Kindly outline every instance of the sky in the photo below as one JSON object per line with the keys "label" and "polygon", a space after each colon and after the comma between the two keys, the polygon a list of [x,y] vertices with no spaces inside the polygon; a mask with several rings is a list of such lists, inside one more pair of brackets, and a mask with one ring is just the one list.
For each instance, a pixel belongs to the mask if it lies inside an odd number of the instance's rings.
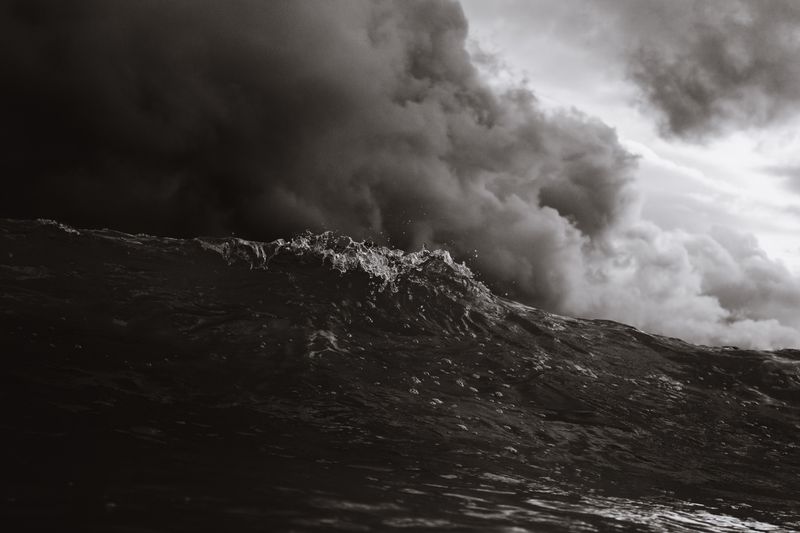
{"label": "sky", "polygon": [[[641,46],[674,46],[688,35],[710,38],[716,31],[732,42],[723,44],[755,67],[761,55],[774,54],[775,76],[787,76],[786,84],[799,82],[791,53],[797,52],[800,28],[798,10],[785,1],[759,6],[752,2],[705,2],[711,11],[721,7],[722,13],[753,8],[766,20],[760,26],[750,22],[751,13],[741,13],[741,29],[704,13],[694,14],[694,20],[683,14],[704,4],[682,0],[673,4],[645,0],[633,9],[636,13],[622,14],[641,24],[643,19],[667,18],[678,27],[665,37],[650,34],[650,26],[631,27],[620,23],[621,12],[631,9],[631,2],[622,1],[593,3],[586,0],[568,0],[558,3],[536,0],[461,1],[470,24],[470,51],[490,57],[492,66],[484,69],[491,82],[499,86],[526,83],[546,107],[576,107],[615,128],[624,146],[641,157],[636,178],[643,197],[642,215],[665,229],[680,229],[692,232],[708,232],[715,224],[733,227],[754,235],[768,255],[783,262],[795,274],[800,273],[800,130],[800,115],[789,106],[798,100],[769,87],[761,73],[739,87],[746,89],[765,83],[760,99],[787,98],[779,106],[780,116],[763,121],[749,115],[706,131],[696,128],[664,132],[664,116],[631,74],[630,53]],[[733,103],[743,104],[755,96],[731,98]],[[785,29],[773,21],[786,16],[789,11]],[[692,25],[702,23],[711,25],[713,32]],[[796,84],[788,90],[800,92]]]}
{"label": "sky", "polygon": [[171,0],[8,0],[0,5],[0,63],[6,71],[0,89],[0,180],[0,217],[53,218],[70,224],[174,236],[231,235],[263,240],[329,230],[409,250],[442,247],[470,266],[494,291],[559,314],[621,321],[649,331],[707,344],[768,348],[800,347],[800,244],[794,241],[800,215],[800,164],[797,129],[800,98],[800,5],[790,0],[681,0],[456,1],[452,0]]}

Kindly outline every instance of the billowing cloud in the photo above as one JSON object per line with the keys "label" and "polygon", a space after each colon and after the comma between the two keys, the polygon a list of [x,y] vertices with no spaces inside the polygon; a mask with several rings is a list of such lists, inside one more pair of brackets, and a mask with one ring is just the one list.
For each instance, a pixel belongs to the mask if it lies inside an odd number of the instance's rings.
{"label": "billowing cloud", "polygon": [[735,129],[764,126],[782,121],[795,115],[800,99],[800,70],[796,58],[800,52],[800,4],[792,0],[690,0],[675,2],[652,0],[609,0],[597,5],[616,24],[614,41],[626,59],[630,77],[640,88],[646,102],[661,113],[664,132],[686,138],[704,138],[714,134]]}
{"label": "billowing cloud", "polygon": [[385,2],[313,2],[237,0],[222,8],[213,1],[140,2],[29,0],[5,3],[0,34],[5,35],[4,62],[13,66],[0,98],[7,118],[2,174],[11,193],[3,196],[3,211],[17,215],[59,217],[75,223],[168,233],[233,232],[266,239],[305,229],[330,229],[391,241],[396,246],[447,245],[462,253],[477,253],[489,276],[518,281],[519,289],[545,303],[559,300],[561,264],[578,252],[584,239],[611,228],[632,200],[627,190],[633,158],[619,145],[613,130],[576,112],[545,115],[527,90],[495,95],[481,81],[464,46],[468,26],[458,3],[433,1]]}
{"label": "billowing cloud", "polygon": [[465,48],[468,25],[457,2],[427,0],[344,1],[234,0],[223,5],[215,1],[19,0],[0,5],[0,53],[8,82],[0,85],[0,106],[5,120],[0,141],[0,168],[4,189],[0,205],[3,216],[52,217],[76,224],[182,235],[235,232],[247,237],[267,239],[305,230],[330,229],[403,247],[440,246],[467,260],[492,286],[554,311],[622,320],[650,330],[706,342],[767,346],[800,345],[800,325],[788,310],[800,303],[797,282],[741,234],[701,237],[666,231],[638,219],[638,201],[633,176],[636,160],[621,146],[613,129],[576,111],[545,112],[527,89],[493,92],[481,78]]}
{"label": "billowing cloud", "polygon": [[613,236],[605,248],[598,247],[589,257],[596,278],[587,278],[585,290],[571,305],[589,315],[613,317],[648,330],[706,343],[751,346],[798,346],[800,342],[800,319],[796,312],[800,299],[800,281],[782,265],[768,258],[752,236],[717,226],[709,235],[663,230],[648,222],[638,221]]}

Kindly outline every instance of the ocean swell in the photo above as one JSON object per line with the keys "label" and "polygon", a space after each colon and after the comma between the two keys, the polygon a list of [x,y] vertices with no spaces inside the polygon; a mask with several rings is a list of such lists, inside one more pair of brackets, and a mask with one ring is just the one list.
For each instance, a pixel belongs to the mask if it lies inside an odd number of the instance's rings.
{"label": "ocean swell", "polygon": [[[4,514],[48,523],[72,519],[87,527],[186,530],[188,513],[219,529],[419,529],[580,531],[788,531],[797,529],[800,468],[800,353],[792,350],[768,352],[697,346],[613,322],[560,317],[495,295],[444,251],[403,252],[327,233],[265,243],[232,238],[179,240],[101,230],[76,230],[48,221],[1,221],[0,226],[0,312],[6,368],[3,436],[18,457],[0,486],[6,495]],[[74,505],[93,510],[80,518],[64,513]]]}

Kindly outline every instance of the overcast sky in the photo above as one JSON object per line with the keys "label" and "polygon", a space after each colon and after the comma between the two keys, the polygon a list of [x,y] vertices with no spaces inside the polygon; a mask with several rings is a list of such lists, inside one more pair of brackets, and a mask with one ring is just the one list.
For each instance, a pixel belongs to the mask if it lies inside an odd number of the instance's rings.
{"label": "overcast sky", "polygon": [[71,224],[175,236],[236,235],[264,240],[327,229],[409,250],[427,246],[447,249],[499,293],[562,314],[610,319],[699,343],[765,347],[800,347],[800,251],[795,236],[800,228],[800,60],[800,2],[793,0],[465,0],[201,0],[9,0],[0,3],[0,57],[5,81],[0,86],[0,180],[0,217],[53,218]]}
{"label": "overcast sky", "polygon": [[[800,271],[800,81],[797,57],[800,16],[796,2],[687,1],[633,1],[547,0],[462,0],[470,24],[470,51],[492,57],[491,68],[484,67],[487,77],[500,86],[525,82],[546,107],[576,107],[614,127],[624,146],[641,157],[635,176],[643,197],[642,216],[665,228],[707,233],[716,224],[751,233],[770,256],[785,263],[797,275]],[[690,110],[698,122],[672,132],[662,106],[652,100],[632,73],[631,58],[643,47],[651,47],[660,58],[676,57],[685,64],[686,76],[702,76],[714,68],[723,71],[725,60],[740,70],[730,73],[730,91],[715,80],[708,82],[709,90],[718,89],[717,97],[730,99],[730,105],[743,110],[743,116],[707,116],[700,110]],[[715,37],[724,56],[698,57]],[[675,78],[652,80],[652,84],[666,84]],[[676,98],[692,99],[691,95],[679,94]]]}

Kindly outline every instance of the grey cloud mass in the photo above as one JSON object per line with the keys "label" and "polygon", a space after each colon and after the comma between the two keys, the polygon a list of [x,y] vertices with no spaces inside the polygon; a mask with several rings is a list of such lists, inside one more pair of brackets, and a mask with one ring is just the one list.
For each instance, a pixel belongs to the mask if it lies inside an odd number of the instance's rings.
{"label": "grey cloud mass", "polygon": [[123,229],[187,233],[233,231],[266,239],[305,229],[335,229],[358,237],[385,238],[397,246],[446,245],[462,253],[477,251],[487,275],[515,282],[521,291],[550,304],[558,300],[561,264],[584,236],[600,234],[612,226],[628,204],[631,160],[609,127],[574,112],[545,116],[526,90],[495,95],[482,83],[464,47],[468,26],[459,5],[452,2],[313,2],[238,0],[224,5],[209,1],[26,1],[5,3],[0,34],[5,35],[4,62],[12,65],[12,85],[0,89],[5,112],[14,126],[5,128],[3,173],[15,194],[5,196],[3,209],[11,214],[59,217],[78,224],[119,226]]}
{"label": "grey cloud mass", "polygon": [[800,53],[800,3],[793,0],[688,0],[673,2],[653,0],[609,0],[597,5],[618,22],[621,47],[631,79],[640,87],[645,100],[661,113],[663,130],[669,134],[687,138],[701,139],[734,129],[765,126],[796,116],[800,98],[800,66],[796,59]]}
{"label": "grey cloud mass", "polygon": [[4,118],[0,140],[1,215],[56,218],[73,224],[177,235],[237,233],[245,237],[270,239],[305,230],[333,230],[406,248],[426,245],[448,248],[496,288],[548,310],[624,321],[646,329],[703,342],[766,346],[800,346],[800,323],[790,309],[800,307],[800,285],[787,271],[764,256],[748,236],[726,231],[706,237],[666,231],[639,219],[634,172],[637,160],[621,146],[613,129],[577,111],[545,112],[529,90],[492,91],[480,76],[465,48],[468,24],[458,3],[437,0],[361,1],[158,0],[20,0],[0,4],[0,52],[7,82],[0,84],[0,109]]}

